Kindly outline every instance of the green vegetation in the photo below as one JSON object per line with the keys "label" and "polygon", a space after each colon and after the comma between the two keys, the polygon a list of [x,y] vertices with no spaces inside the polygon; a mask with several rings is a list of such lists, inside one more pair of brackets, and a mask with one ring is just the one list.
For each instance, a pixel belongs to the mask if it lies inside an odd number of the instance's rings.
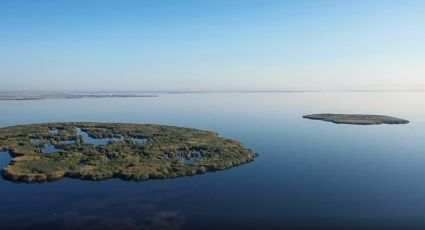
{"label": "green vegetation", "polygon": [[363,125],[368,125],[389,124],[405,124],[409,123],[409,121],[393,117],[388,116],[376,115],[372,115],[350,114],[313,114],[311,115],[307,115],[303,116],[303,118],[315,120],[321,120],[338,124],[342,124]]}
{"label": "green vegetation", "polygon": [[[69,177],[90,180],[102,180],[110,178],[119,178],[138,181],[143,180],[201,174],[212,171],[225,169],[253,161],[257,155],[251,150],[246,148],[240,142],[220,137],[217,133],[187,128],[157,125],[124,124],[110,123],[49,123],[31,125],[15,126],[0,129],[0,151],[9,151],[14,158],[10,164],[3,169],[3,177],[14,182],[41,182],[57,180],[63,177]],[[46,152],[46,146],[58,151]],[[103,140],[105,144],[97,144],[98,140]],[[84,135],[88,136],[89,140],[84,139]]]}

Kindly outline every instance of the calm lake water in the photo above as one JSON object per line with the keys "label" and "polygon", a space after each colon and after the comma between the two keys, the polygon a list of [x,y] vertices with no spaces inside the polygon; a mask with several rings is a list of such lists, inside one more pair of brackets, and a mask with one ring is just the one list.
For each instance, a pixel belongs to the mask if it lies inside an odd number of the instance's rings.
{"label": "calm lake water", "polygon": [[[53,228],[76,229],[139,229],[143,227],[154,229],[214,229],[230,227],[296,229],[425,229],[425,93],[207,93],[201,94],[161,94],[154,98],[60,99],[33,101],[0,101],[0,126],[46,122],[73,121],[124,122],[176,125],[215,131],[226,137],[239,140],[261,155],[252,163],[227,170],[198,176],[140,182],[129,182],[116,179],[98,182],[64,179],[57,182],[40,184],[16,184],[0,179],[0,229],[46,229]],[[301,119],[302,115],[321,112],[342,113],[363,113],[391,115],[410,120],[408,125],[351,126]],[[6,154],[0,154],[0,165],[7,165],[11,158]]]}

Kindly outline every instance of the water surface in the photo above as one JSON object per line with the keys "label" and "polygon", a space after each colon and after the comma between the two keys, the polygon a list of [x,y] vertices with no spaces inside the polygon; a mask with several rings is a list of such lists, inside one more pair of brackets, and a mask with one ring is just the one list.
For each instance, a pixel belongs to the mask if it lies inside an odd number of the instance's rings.
{"label": "water surface", "polygon": [[[60,227],[71,229],[80,227],[137,229],[141,227],[179,227],[188,229],[229,227],[268,228],[362,229],[425,229],[425,140],[425,93],[217,93],[213,94],[161,94],[155,98],[109,98],[61,99],[34,101],[0,101],[0,127],[44,122],[85,121],[142,123],[174,125],[215,131],[226,137],[239,140],[261,155],[252,163],[227,170],[198,176],[161,180],[154,180],[137,183],[113,179],[101,182],[96,182],[67,179],[52,183],[36,184],[16,184],[0,179],[0,228],[17,229],[33,228],[44,229]],[[351,126],[301,119],[302,115],[322,112],[337,113],[365,113],[395,116],[412,121],[406,125]],[[6,154],[0,154],[0,163],[5,166],[11,158]]]}

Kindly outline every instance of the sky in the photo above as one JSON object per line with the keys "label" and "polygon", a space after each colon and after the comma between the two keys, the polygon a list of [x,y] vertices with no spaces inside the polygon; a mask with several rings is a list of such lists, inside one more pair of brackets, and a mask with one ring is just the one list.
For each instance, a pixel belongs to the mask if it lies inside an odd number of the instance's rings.
{"label": "sky", "polygon": [[425,90],[425,0],[361,0],[357,1],[323,0],[272,1],[268,0],[77,0],[66,1],[47,0],[0,0],[0,90],[138,90],[142,91],[167,90]]}

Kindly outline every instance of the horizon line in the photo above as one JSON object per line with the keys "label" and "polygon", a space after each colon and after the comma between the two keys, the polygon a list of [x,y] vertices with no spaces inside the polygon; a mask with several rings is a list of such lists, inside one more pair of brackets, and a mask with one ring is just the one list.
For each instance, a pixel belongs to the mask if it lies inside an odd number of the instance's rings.
{"label": "horizon line", "polygon": [[0,90],[0,93],[54,93],[58,94],[63,93],[65,94],[70,93],[168,93],[172,94],[197,93],[289,93],[328,92],[425,92],[425,89],[351,89],[329,90],[278,90],[265,90],[259,89],[257,90]]}

